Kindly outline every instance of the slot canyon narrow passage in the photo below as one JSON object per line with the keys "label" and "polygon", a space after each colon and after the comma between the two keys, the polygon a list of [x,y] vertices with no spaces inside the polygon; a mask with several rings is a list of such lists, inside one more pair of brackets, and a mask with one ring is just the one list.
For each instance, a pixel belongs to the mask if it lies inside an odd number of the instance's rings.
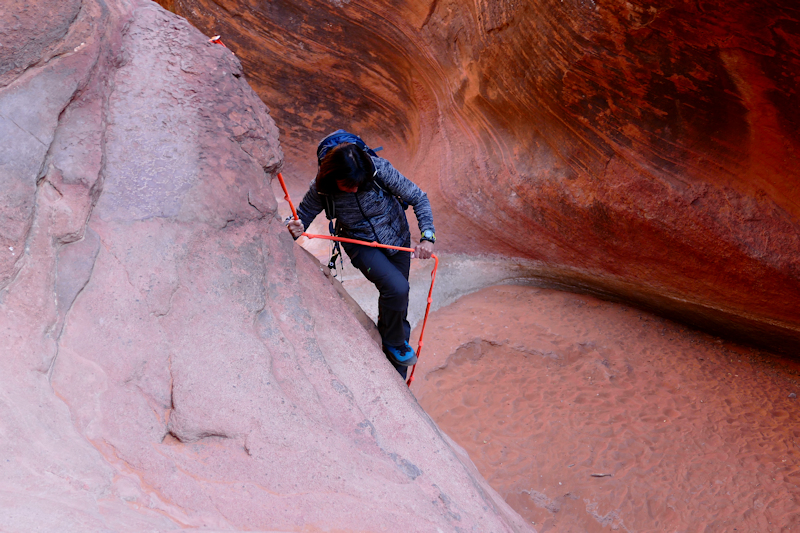
{"label": "slot canyon narrow passage", "polygon": [[[466,533],[731,533],[800,532],[800,7],[797,0],[5,0],[0,11],[0,532],[208,531]],[[293,238],[279,175],[298,205],[324,163],[315,158],[319,140],[340,128],[358,135],[379,154],[345,146],[363,165],[355,182],[330,172],[330,196],[353,200],[337,213],[346,230],[391,227],[393,237],[409,240],[439,258],[432,308],[414,381],[407,387],[389,359],[414,355],[377,332],[378,291],[344,258],[335,277],[327,270],[329,243]],[[416,345],[431,281],[432,261],[410,261],[410,345]],[[395,337],[408,336],[402,314],[408,284],[392,271]],[[326,235],[329,221],[321,213],[305,230]]]}

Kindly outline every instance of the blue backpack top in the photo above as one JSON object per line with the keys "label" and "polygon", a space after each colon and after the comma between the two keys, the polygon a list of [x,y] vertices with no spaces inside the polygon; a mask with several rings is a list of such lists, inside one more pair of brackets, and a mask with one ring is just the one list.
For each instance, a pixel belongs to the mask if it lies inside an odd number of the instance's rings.
{"label": "blue backpack top", "polygon": [[369,148],[363,140],[359,136],[340,129],[325,137],[319,144],[317,150],[318,165],[330,149],[342,143],[351,143],[366,151],[370,156],[377,157],[376,152],[382,150],[382,147],[374,149]]}

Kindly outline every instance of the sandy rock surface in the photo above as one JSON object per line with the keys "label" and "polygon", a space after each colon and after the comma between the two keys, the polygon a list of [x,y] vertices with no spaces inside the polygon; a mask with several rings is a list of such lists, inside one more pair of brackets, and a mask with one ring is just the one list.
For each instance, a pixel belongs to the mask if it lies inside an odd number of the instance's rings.
{"label": "sandy rock surface", "polygon": [[228,50],[152,2],[87,0],[80,2],[12,2],[3,6],[1,32],[15,44],[2,50],[0,82],[0,360],[0,531],[168,531],[182,529],[287,531],[531,531],[480,476],[466,455],[433,424],[310,256],[294,244],[279,219],[270,180],[284,159],[270,112],[243,79],[240,63]]}
{"label": "sandy rock surface", "polygon": [[705,335],[641,311],[589,297],[534,287],[498,286],[483,289],[439,310],[429,321],[425,333],[425,354],[419,361],[412,390],[431,417],[468,452],[481,472],[519,513],[541,532],[678,531],[793,531],[800,526],[800,431],[794,422],[800,415],[800,364]]}
{"label": "sandy rock surface", "polygon": [[372,2],[316,0],[235,1],[161,0],[210,35],[218,33],[243,61],[246,75],[262,98],[273,104],[276,119],[285,135],[286,173],[298,201],[315,172],[314,148],[320,137],[342,126],[359,133],[429,193],[434,209],[441,251],[511,255],[540,261],[548,276],[572,287],[612,295],[696,325],[789,351],[800,342],[800,191],[800,120],[797,87],[800,65],[797,5],[787,0],[627,2],[541,0]]}

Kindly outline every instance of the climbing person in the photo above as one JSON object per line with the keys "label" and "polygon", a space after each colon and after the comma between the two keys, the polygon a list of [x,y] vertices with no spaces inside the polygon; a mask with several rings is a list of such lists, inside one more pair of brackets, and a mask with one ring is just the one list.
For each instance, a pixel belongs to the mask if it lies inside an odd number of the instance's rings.
{"label": "climbing person", "polygon": [[[431,207],[426,194],[415,184],[400,173],[386,159],[380,158],[359,137],[339,129],[321,141],[318,147],[318,172],[297,209],[298,220],[287,218],[287,226],[294,239],[298,239],[320,212],[325,211],[328,220],[337,220],[333,232],[340,237],[377,242],[381,244],[410,248],[411,235],[404,208],[413,206],[421,234],[419,243],[414,248],[413,257],[426,260],[432,255],[436,238]],[[408,367],[416,363],[417,357],[409,343],[410,327],[407,317],[409,298],[409,276],[411,252],[372,247],[344,242],[343,246],[351,262],[379,290],[378,311],[378,328],[386,357],[405,380]]]}

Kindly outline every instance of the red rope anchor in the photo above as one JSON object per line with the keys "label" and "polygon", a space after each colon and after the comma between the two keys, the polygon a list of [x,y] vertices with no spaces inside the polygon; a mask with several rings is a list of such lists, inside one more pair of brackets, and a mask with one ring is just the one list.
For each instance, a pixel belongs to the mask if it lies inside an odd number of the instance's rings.
{"label": "red rope anchor", "polygon": [[212,37],[208,41],[215,44],[223,45],[222,46],[227,48],[221,40],[221,35],[217,35]]}

